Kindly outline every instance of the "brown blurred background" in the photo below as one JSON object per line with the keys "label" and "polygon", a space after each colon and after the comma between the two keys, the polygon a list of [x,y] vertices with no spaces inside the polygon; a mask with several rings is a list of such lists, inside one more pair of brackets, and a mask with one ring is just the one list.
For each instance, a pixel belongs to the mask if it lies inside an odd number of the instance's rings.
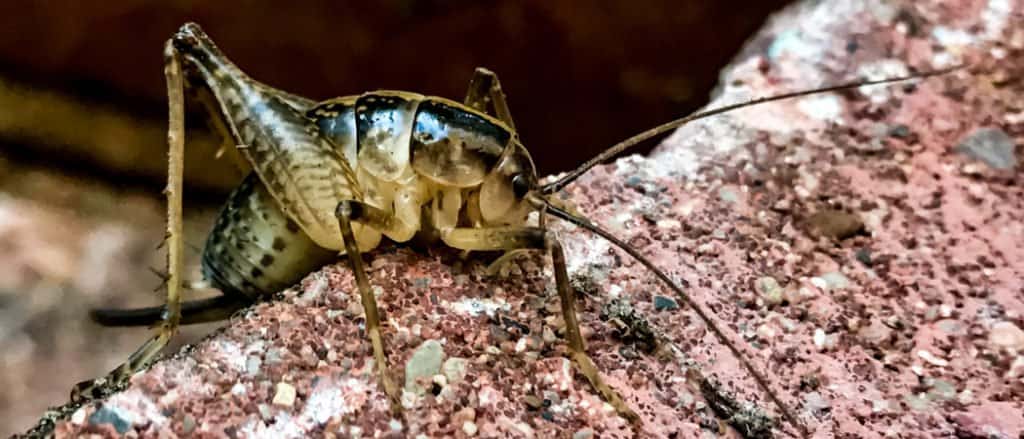
{"label": "brown blurred background", "polygon": [[[689,112],[705,102],[720,70],[765,18],[788,1],[738,1],[658,0],[631,2],[417,0],[257,2],[139,1],[117,0],[104,2],[41,1],[0,3],[0,390],[0,436],[26,429],[47,406],[63,403],[73,383],[103,373],[123,359],[148,333],[143,330],[103,330],[87,321],[87,307],[105,305],[129,306],[157,303],[159,278],[148,269],[164,266],[157,246],[162,236],[163,206],[160,196],[165,170],[165,109],[161,51],[163,42],[185,21],[198,21],[227,55],[252,76],[276,87],[317,99],[383,88],[408,90],[461,100],[474,66],[486,66],[499,73],[521,136],[543,174],[563,171],[617,141],[656,124]],[[187,237],[195,259],[220,199],[240,179],[225,162],[210,159],[214,140],[193,117],[186,176],[188,224]],[[195,327],[184,342],[211,330]]]}

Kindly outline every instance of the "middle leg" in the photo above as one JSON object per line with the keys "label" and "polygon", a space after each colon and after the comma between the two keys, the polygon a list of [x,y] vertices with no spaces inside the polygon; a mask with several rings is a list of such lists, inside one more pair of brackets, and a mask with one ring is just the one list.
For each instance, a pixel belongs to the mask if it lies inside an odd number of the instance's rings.
{"label": "middle leg", "polygon": [[[363,213],[367,211],[361,203],[349,201],[343,201],[338,204],[335,214],[338,220],[347,256],[351,264],[364,309],[366,320],[366,330],[374,351],[374,357],[380,381],[391,402],[393,411],[401,412],[401,391],[390,375],[384,348],[384,343],[380,328],[380,316],[375,298],[371,289],[359,249],[352,228],[351,222],[361,217]],[[371,215],[369,219],[386,220],[387,216],[380,215],[376,216]],[[375,210],[371,213],[380,213]]]}
{"label": "middle leg", "polygon": [[479,251],[528,249],[547,250],[551,255],[566,333],[566,338],[569,349],[569,356],[576,364],[579,370],[604,399],[615,408],[619,415],[634,423],[639,423],[639,417],[628,405],[617,392],[605,383],[598,369],[586,352],[586,347],[580,331],[575,306],[575,293],[569,282],[563,248],[554,233],[535,227],[497,227],[495,228],[456,228],[442,234],[442,238],[446,244],[454,248]]}

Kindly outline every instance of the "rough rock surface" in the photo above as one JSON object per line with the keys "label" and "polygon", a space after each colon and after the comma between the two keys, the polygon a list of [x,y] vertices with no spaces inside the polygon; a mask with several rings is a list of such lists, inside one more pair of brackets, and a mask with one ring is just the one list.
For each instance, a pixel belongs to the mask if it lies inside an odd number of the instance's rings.
{"label": "rough rock surface", "polygon": [[[563,193],[566,199],[668,270],[732,334],[816,437],[1018,437],[1024,433],[1024,362],[1020,328],[1024,328],[1024,198],[1019,168],[1000,169],[971,157],[994,157],[1019,156],[1024,129],[1024,31],[1021,1],[840,1],[798,4],[772,21],[724,73],[717,105],[861,76],[880,77],[968,62],[972,67],[910,86],[878,87],[757,107],[685,126],[648,158],[630,157],[597,169]],[[360,307],[345,263],[323,268],[273,302],[256,306],[201,343],[135,376],[127,390],[76,412],[57,427],[58,434],[260,436],[268,437],[339,436],[631,437],[636,433],[601,402],[564,359],[553,285],[545,256],[521,257],[498,278],[485,277],[481,262],[462,263],[454,253],[384,247],[366,256],[385,316],[390,365],[397,375],[425,341],[436,340],[442,347],[441,369],[422,396],[407,394],[405,419],[393,419],[373,374],[369,344],[361,333]],[[590,353],[609,381],[641,415],[645,437],[700,437],[721,427],[685,370],[692,361],[739,400],[776,412],[733,357],[686,308],[655,310],[655,295],[671,295],[634,261],[582,230],[556,223],[566,246]],[[613,300],[627,301],[680,355],[650,355],[620,337],[602,314]],[[970,155],[962,143],[980,130],[1003,131],[983,142],[996,153]]]}
{"label": "rough rock surface", "polygon": [[[88,320],[87,309],[97,306],[145,306],[156,302],[161,279],[149,269],[162,267],[167,259],[153,247],[163,237],[165,208],[159,197],[134,188],[112,187],[84,177],[64,175],[45,168],[10,161],[0,152],[0,337],[0,433],[0,438],[29,428],[47,406],[67,400],[69,387],[75,382],[104,373],[129,354],[149,335],[145,332],[101,327]],[[186,219],[187,243],[198,244],[216,212],[190,205]],[[186,329],[174,343],[176,349],[185,341],[196,341],[220,325],[202,325]],[[198,253],[190,250],[186,258],[190,266],[197,265]]]}

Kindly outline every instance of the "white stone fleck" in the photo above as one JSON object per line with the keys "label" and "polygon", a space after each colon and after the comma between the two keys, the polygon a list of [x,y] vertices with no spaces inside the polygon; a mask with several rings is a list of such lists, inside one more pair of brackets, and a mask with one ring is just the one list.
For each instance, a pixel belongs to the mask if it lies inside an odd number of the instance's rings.
{"label": "white stone fleck", "polygon": [[245,372],[247,367],[247,355],[244,354],[242,349],[237,343],[226,340],[220,340],[216,343],[215,358],[240,373]]}
{"label": "white stone fleck", "polygon": [[389,428],[393,431],[397,432],[401,432],[403,428],[403,426],[402,422],[397,419],[391,419],[389,422]]}
{"label": "white stone fleck", "polygon": [[478,397],[480,406],[483,407],[491,405],[498,401],[500,397],[499,392],[495,389],[491,387],[485,387],[478,392]]}
{"label": "white stone fleck", "polygon": [[[868,80],[878,80],[901,76],[905,76],[909,74],[909,69],[904,62],[896,59],[887,59],[863,64],[858,69],[858,75],[863,77]],[[879,105],[884,103],[889,100],[899,87],[892,87],[888,85],[883,84],[879,85],[862,86],[858,88],[858,91],[869,98],[872,104]]]}
{"label": "white stone fleck", "polygon": [[296,398],[296,391],[295,387],[288,383],[284,382],[279,382],[276,386],[276,391],[272,401],[272,404],[285,407],[292,407]]}
{"label": "white stone fleck", "polygon": [[849,286],[850,282],[848,278],[840,272],[835,271],[827,273],[821,275],[820,278],[824,280],[826,285],[826,289],[833,290],[839,290],[847,288]]}
{"label": "white stone fleck", "polygon": [[496,300],[484,298],[465,298],[455,302],[446,302],[448,308],[457,313],[474,317],[478,316],[482,313],[492,318],[498,310],[509,311],[510,305],[503,300]]}
{"label": "white stone fleck", "polygon": [[80,408],[73,413],[70,420],[73,425],[83,425],[86,418],[86,414],[84,410]]}
{"label": "white stone fleck", "polygon": [[953,49],[958,49],[973,43],[975,39],[970,33],[960,29],[955,29],[944,26],[936,26],[932,31],[932,36],[938,43],[946,48]]}
{"label": "white stone fleck", "polygon": [[816,347],[820,350],[824,348],[826,339],[826,335],[825,331],[821,328],[816,328],[813,334],[813,341]]}
{"label": "white stone fleck", "polygon": [[812,285],[821,290],[828,290],[828,283],[825,279],[816,276],[811,278],[809,280]]}
{"label": "white stone fleck", "polygon": [[919,350],[917,353],[918,357],[930,364],[934,366],[940,367],[944,367],[948,365],[948,361],[944,359],[938,357],[933,354],[929,351],[925,350]]}
{"label": "white stone fleck", "polygon": [[1017,350],[1019,351],[1024,350],[1024,332],[1012,322],[1006,321],[999,321],[993,325],[989,337],[990,342],[996,346],[1002,348]]}
{"label": "white stone fleck", "polygon": [[796,105],[799,110],[812,119],[835,123],[841,125],[843,124],[843,106],[841,100],[834,94],[820,94],[801,98]]}
{"label": "white stone fleck", "polygon": [[1010,0],[989,0],[985,8],[980,14],[984,24],[986,38],[992,41],[997,41],[1001,38],[1009,20],[1015,9]]}
{"label": "white stone fleck", "polygon": [[521,353],[525,351],[527,345],[527,341],[526,337],[520,337],[517,341],[514,349],[516,353]]}
{"label": "white stone fleck", "polygon": [[681,228],[681,224],[678,220],[672,219],[661,219],[656,222],[656,226],[660,228],[667,229],[676,229]]}
{"label": "white stone fleck", "polygon": [[465,421],[462,426],[462,431],[468,436],[475,436],[478,430],[478,428],[473,421]]}
{"label": "white stone fleck", "polygon": [[359,395],[364,394],[369,390],[364,381],[348,378],[340,383],[340,386],[327,383],[322,383],[316,387],[306,400],[301,417],[303,419],[319,425],[327,423],[332,417],[351,414],[356,410],[345,398],[345,394]]}

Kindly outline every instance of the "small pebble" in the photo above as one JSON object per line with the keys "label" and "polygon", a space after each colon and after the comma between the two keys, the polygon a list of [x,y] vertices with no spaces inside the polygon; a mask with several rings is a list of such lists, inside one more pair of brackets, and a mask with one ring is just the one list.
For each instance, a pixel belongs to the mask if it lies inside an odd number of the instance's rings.
{"label": "small pebble", "polygon": [[475,436],[478,430],[477,425],[472,421],[467,421],[462,424],[462,429],[465,434],[469,436]]}
{"label": "small pebble", "polygon": [[783,291],[777,280],[769,276],[765,276],[758,279],[756,286],[765,302],[770,305],[775,305],[780,304],[784,300]]}
{"label": "small pebble", "polygon": [[295,387],[288,383],[284,382],[279,382],[276,386],[276,391],[272,401],[272,404],[285,407],[292,407],[296,398],[296,391]]}
{"label": "small pebble", "polygon": [[514,349],[516,353],[521,353],[526,350],[527,346],[527,337],[520,337],[517,341],[515,345]]}
{"label": "small pebble", "polygon": [[807,221],[812,232],[820,236],[842,240],[853,236],[863,230],[864,224],[860,217],[854,214],[832,209],[828,209],[818,212],[810,216]]}
{"label": "small pebble", "polygon": [[993,324],[989,337],[990,342],[1000,348],[1019,350],[1024,350],[1024,332],[1012,322],[1006,321],[1001,321]]}
{"label": "small pebble", "polygon": [[402,422],[396,419],[391,419],[389,422],[389,428],[394,432],[401,432],[403,428],[403,426]]}
{"label": "small pebble", "polygon": [[669,297],[658,295],[654,296],[654,306],[657,311],[675,310],[679,308],[678,303],[673,299]]}
{"label": "small pebble", "polygon": [[527,395],[524,399],[525,404],[532,410],[539,410],[543,405],[543,401],[539,398],[533,395]]}
{"label": "small pebble", "polygon": [[442,368],[442,372],[450,384],[454,384],[463,380],[466,374],[466,370],[468,363],[468,359],[456,357],[451,357],[444,361]]}
{"label": "small pebble", "polygon": [[476,417],[476,411],[471,407],[466,407],[456,412],[452,417],[452,422],[457,425],[468,421],[475,421]]}
{"label": "small pebble", "polygon": [[866,248],[859,248],[855,253],[855,258],[860,262],[867,267],[871,267],[873,263],[872,259],[871,250]]}
{"label": "small pebble", "polygon": [[938,329],[950,336],[961,336],[966,335],[966,326],[958,320],[952,319],[944,319],[936,322],[935,325]]}
{"label": "small pebble", "polygon": [[917,353],[918,357],[930,364],[934,366],[940,367],[944,367],[948,365],[948,361],[944,359],[938,357],[933,354],[929,351],[925,350],[919,350]]}
{"label": "small pebble", "polygon": [[91,425],[111,424],[119,434],[123,434],[127,432],[131,426],[131,421],[123,416],[122,415],[119,410],[107,406],[103,406],[91,415],[90,415],[88,420]]}
{"label": "small pebble", "polygon": [[825,281],[825,288],[831,290],[839,290],[847,288],[849,286],[850,282],[848,278],[840,272],[839,271],[826,273],[819,277]]}
{"label": "small pebble", "polygon": [[557,338],[554,332],[550,326],[544,325],[542,332],[542,340],[546,343],[550,344],[556,342]]}
{"label": "small pebble", "polygon": [[821,415],[831,410],[831,403],[823,396],[819,392],[813,391],[815,392],[810,392],[805,395],[805,403],[804,405],[805,409],[816,415]]}
{"label": "small pebble", "polygon": [[824,330],[820,328],[816,328],[813,334],[813,341],[816,347],[820,350],[824,349],[826,340],[826,334]]}
{"label": "small pebble", "polygon": [[762,340],[766,341],[770,341],[776,334],[775,330],[771,325],[767,324],[763,324],[758,327],[757,332],[757,337]]}
{"label": "small pebble", "polygon": [[899,124],[891,127],[888,132],[890,136],[898,138],[905,138],[910,136],[911,132],[908,126],[903,124]]}
{"label": "small pebble", "polygon": [[735,191],[730,188],[724,187],[719,189],[718,195],[720,199],[725,202],[730,203],[734,203],[738,202],[739,198]]}
{"label": "small pebble", "polygon": [[792,287],[785,289],[783,294],[784,300],[792,304],[798,304],[807,300],[813,299],[816,295],[816,289],[805,287]]}
{"label": "small pebble", "polygon": [[73,413],[70,420],[73,425],[83,425],[86,419],[86,415],[85,410],[80,408]]}
{"label": "small pebble", "polygon": [[591,439],[594,435],[594,431],[589,428],[584,428],[576,431],[573,435],[573,439]]}
{"label": "small pebble", "polygon": [[957,395],[956,387],[952,384],[944,380],[939,379],[935,379],[930,390],[929,390],[927,394],[930,399],[938,401],[943,401],[955,398]]}
{"label": "small pebble", "polygon": [[267,421],[273,418],[274,412],[269,405],[265,404],[257,404],[257,410],[264,421]]}
{"label": "small pebble", "polygon": [[252,355],[247,358],[246,363],[246,372],[250,375],[256,375],[260,370],[262,364],[262,360],[259,356]]}
{"label": "small pebble", "polygon": [[910,409],[917,411],[924,411],[930,409],[930,403],[928,399],[922,396],[915,394],[906,394],[904,397],[904,401]]}
{"label": "small pebble", "polygon": [[992,168],[1006,170],[1014,168],[1017,164],[1017,158],[1015,154],[1015,144],[1013,138],[1000,128],[981,128],[966,136],[956,148],[956,151],[983,162]]}
{"label": "small pebble", "polygon": [[413,353],[406,365],[405,370],[405,389],[418,395],[423,395],[427,389],[418,383],[421,378],[426,379],[431,378],[440,372],[444,356],[444,351],[442,346],[438,340],[425,340]]}
{"label": "small pebble", "polygon": [[857,333],[858,337],[865,342],[874,346],[879,346],[891,339],[893,330],[876,318],[873,318],[868,325],[861,327]]}
{"label": "small pebble", "polygon": [[186,434],[191,434],[194,429],[195,429],[196,425],[196,421],[194,417],[189,414],[185,414],[182,420],[182,431]]}
{"label": "small pebble", "polygon": [[826,280],[820,277],[813,277],[808,281],[815,287],[823,291],[828,289],[828,284]]}

